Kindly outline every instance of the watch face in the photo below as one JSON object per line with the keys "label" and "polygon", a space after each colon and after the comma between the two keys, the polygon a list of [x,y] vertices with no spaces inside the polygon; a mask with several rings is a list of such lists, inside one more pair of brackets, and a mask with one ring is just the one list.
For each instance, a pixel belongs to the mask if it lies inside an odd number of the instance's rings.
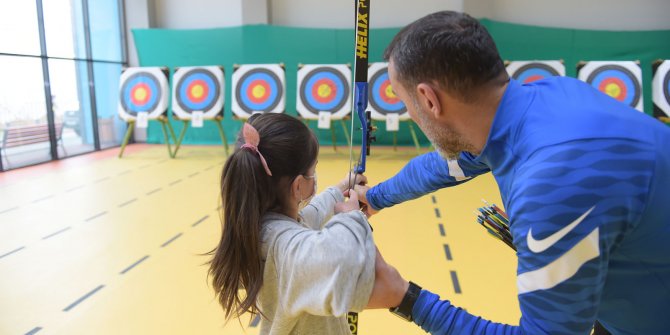
{"label": "watch face", "polygon": [[421,291],[421,287],[410,281],[408,288],[399,306],[395,307],[389,309],[392,313],[402,318],[407,321],[412,321],[412,311],[415,303]]}
{"label": "watch face", "polygon": [[411,316],[411,314],[409,315],[404,314],[400,309],[399,307],[394,307],[389,309],[391,313],[397,316],[406,321],[412,321]]}

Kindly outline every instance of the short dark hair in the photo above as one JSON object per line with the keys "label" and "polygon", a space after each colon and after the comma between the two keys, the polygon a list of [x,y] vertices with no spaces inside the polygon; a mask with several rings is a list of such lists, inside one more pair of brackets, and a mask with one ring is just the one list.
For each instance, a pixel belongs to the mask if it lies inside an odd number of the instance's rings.
{"label": "short dark hair", "polygon": [[501,85],[509,80],[504,65],[492,37],[481,23],[467,14],[450,11],[441,11],[426,16],[404,27],[394,38],[384,53],[384,59],[392,60],[399,81],[414,97],[414,87],[423,82],[435,82],[451,94],[465,101],[470,101],[476,98],[477,90],[486,84],[499,80]]}

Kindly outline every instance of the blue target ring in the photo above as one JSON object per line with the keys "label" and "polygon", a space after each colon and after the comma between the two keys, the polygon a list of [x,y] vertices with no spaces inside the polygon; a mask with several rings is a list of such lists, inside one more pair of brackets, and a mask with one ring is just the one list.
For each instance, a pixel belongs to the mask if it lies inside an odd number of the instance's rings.
{"label": "blue target ring", "polygon": [[[160,101],[161,93],[160,86],[157,79],[153,75],[146,73],[138,73],[129,77],[122,86],[121,93],[121,103],[124,109],[128,114],[135,115],[140,112],[150,112],[154,110]],[[132,94],[139,86],[149,94],[148,99],[140,103],[135,100]]]}
{"label": "blue target ring", "polygon": [[609,85],[614,85],[618,91],[618,95],[611,96],[614,98],[630,106],[634,107],[638,104],[640,97],[640,86],[632,72],[625,68],[617,65],[608,65],[595,69],[589,76],[586,82],[598,89],[606,93],[603,89]]}
{"label": "blue target ring", "polygon": [[[301,83],[300,92],[301,99],[306,103],[306,108],[310,111],[316,114],[323,111],[330,112],[335,112],[343,107],[348,102],[344,99],[349,95],[349,88],[346,83],[346,79],[342,74],[331,68],[317,68],[307,74]],[[328,92],[321,92],[324,87]],[[323,97],[318,94],[323,93]]]}
{"label": "blue target ring", "polygon": [[529,83],[538,80],[553,76],[559,76],[560,74],[553,68],[545,64],[539,63],[530,63],[522,66],[513,73],[512,76],[515,80],[519,81],[522,83]]}
{"label": "blue target ring", "polygon": [[394,96],[389,96],[388,94],[390,87],[390,82],[387,70],[381,71],[374,74],[371,79],[370,94],[370,103],[380,114],[395,113],[402,113],[406,111],[405,105],[403,103],[400,99]]}
{"label": "blue target ring", "polygon": [[[252,113],[255,111],[267,111],[275,108],[279,104],[283,89],[279,78],[273,72],[260,68],[249,71],[240,78],[238,88],[235,93],[242,109],[248,113]],[[262,95],[257,97],[252,94],[258,91],[262,91]]]}
{"label": "blue target ring", "polygon": [[[201,69],[195,69],[187,73],[182,77],[177,85],[178,94],[177,97],[177,101],[182,109],[187,112],[200,111],[208,112],[216,103],[216,100],[220,91],[220,86],[213,74]],[[193,87],[191,85],[202,85],[205,90],[206,88],[206,94],[197,101],[194,97],[190,95],[188,90]]]}

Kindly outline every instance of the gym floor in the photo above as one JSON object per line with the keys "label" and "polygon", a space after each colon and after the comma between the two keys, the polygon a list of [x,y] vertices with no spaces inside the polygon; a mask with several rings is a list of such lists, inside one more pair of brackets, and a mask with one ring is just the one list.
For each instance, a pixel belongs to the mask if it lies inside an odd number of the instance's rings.
{"label": "gym floor", "polygon": [[[182,147],[176,159],[169,159],[165,146],[136,144],[128,147],[122,159],[117,159],[118,148],[0,174],[0,334],[258,334],[258,321],[247,317],[226,323],[206,276],[206,253],[216,246],[220,234],[219,203],[219,176],[225,157],[222,147],[206,146]],[[443,190],[383,211],[371,218],[376,243],[387,261],[397,267],[404,276],[474,314],[499,322],[517,324],[520,316],[515,285],[516,262],[514,252],[501,242],[492,238],[476,223],[473,211],[482,206],[481,198],[502,206],[494,178],[488,173],[458,187]],[[368,162],[368,178],[373,185],[395,174],[415,153],[414,148],[374,148]],[[425,334],[416,325],[403,321],[383,309],[360,313],[359,334]],[[349,150],[343,146],[336,152],[330,146],[323,146],[317,167],[320,191],[342,179],[349,167]]]}

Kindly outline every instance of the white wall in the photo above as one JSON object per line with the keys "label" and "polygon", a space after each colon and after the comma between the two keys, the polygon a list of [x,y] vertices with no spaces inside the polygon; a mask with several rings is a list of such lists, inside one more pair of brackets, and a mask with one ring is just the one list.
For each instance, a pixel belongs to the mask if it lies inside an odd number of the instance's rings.
{"label": "white wall", "polygon": [[[352,28],[354,23],[354,1],[350,0],[268,0],[270,4],[270,22],[275,25],[280,25],[300,27],[341,28]],[[429,13],[442,10],[450,10],[463,11],[463,0],[371,0],[371,7],[370,22],[371,26],[376,28],[385,27],[396,27],[403,26]]]}
{"label": "white wall", "polygon": [[670,29],[670,0],[560,0],[556,1],[540,0],[464,0],[464,11],[476,17],[487,17],[499,21],[553,27],[604,30],[647,30]]}
{"label": "white wall", "polygon": [[[486,0],[372,0],[371,26],[375,27],[398,27],[403,26],[429,13],[441,10],[454,10],[467,12],[476,17],[485,17],[505,22],[554,27],[606,30],[639,30],[670,29],[670,0]],[[134,8],[149,5],[149,17],[155,17],[155,22],[150,27],[163,28],[186,29],[209,28],[262,23],[300,27],[348,28],[353,26],[354,14],[354,1],[348,0],[126,0],[126,8]],[[142,26],[133,26],[129,23],[129,28],[145,28]],[[138,15],[144,15],[141,8]]]}
{"label": "white wall", "polygon": [[[242,0],[155,0],[156,28],[185,29],[211,28],[215,27],[238,26],[243,23],[242,16]],[[126,2],[132,2],[132,0]]]}
{"label": "white wall", "polygon": [[152,19],[150,14],[151,8],[150,0],[133,0],[124,2],[125,19],[127,44],[127,49],[129,66],[138,66],[139,64],[134,41],[131,29],[140,28],[150,28]]}

